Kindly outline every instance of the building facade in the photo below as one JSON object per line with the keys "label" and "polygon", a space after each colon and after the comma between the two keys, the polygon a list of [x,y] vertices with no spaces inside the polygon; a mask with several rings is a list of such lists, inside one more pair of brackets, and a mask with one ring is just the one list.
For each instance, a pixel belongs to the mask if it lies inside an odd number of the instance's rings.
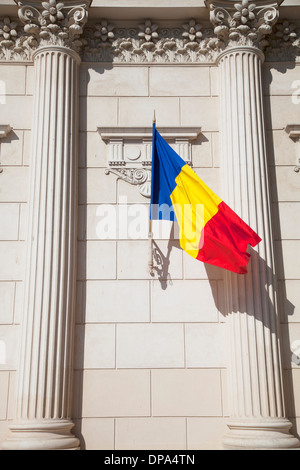
{"label": "building facade", "polygon": [[[0,2],[0,374],[0,436],[3,449],[147,449],[289,449],[299,447],[300,387],[300,262],[300,0],[187,1],[57,0],[4,0]],[[177,224],[153,223],[153,239],[149,238],[149,202],[151,178],[152,120],[155,111],[157,128],[166,140],[209,186],[263,238],[252,254],[247,275],[239,275],[194,260],[179,248]]]}

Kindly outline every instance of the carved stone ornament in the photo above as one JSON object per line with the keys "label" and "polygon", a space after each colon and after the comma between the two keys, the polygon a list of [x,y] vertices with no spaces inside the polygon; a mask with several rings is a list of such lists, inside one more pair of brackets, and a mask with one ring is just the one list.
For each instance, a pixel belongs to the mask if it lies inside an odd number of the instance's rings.
{"label": "carved stone ornament", "polygon": [[18,13],[19,18],[24,27],[17,21],[12,21],[7,17],[0,20],[0,59],[15,60],[31,60],[32,54],[38,47],[45,45],[55,45],[69,47],[78,52],[82,46],[82,42],[80,38],[83,32],[83,27],[87,20],[87,7],[90,3],[90,0],[75,1],[77,0],[60,2],[56,0],[50,0],[43,2],[38,1],[16,0],[19,7]]}
{"label": "carved stone ornament", "polygon": [[271,61],[300,61],[300,26],[285,19],[275,24],[272,33],[269,38],[269,43],[265,51],[266,60]]}
{"label": "carved stone ornament", "polygon": [[32,36],[37,42],[39,46],[51,44],[65,46],[78,50],[82,45],[80,38],[83,32],[83,27],[87,20],[87,2],[83,1],[79,2],[60,2],[56,0],[49,0],[45,2],[31,2],[21,0],[17,2],[20,7],[19,12],[19,18],[24,25],[24,32]]}
{"label": "carved stone ornament", "polygon": [[[108,168],[104,171],[108,175],[112,173],[129,184],[137,186],[141,195],[148,198],[151,196],[151,175],[152,153],[152,130],[145,128],[97,128],[102,139],[108,146]],[[191,142],[196,139],[201,134],[201,129],[197,128],[189,128],[160,128],[160,133],[174,148],[181,157],[185,160],[187,164],[191,165]]]}
{"label": "carved stone ornament", "polygon": [[214,27],[214,33],[222,43],[224,47],[228,47],[240,45],[249,46],[254,46],[262,49],[269,44],[266,38],[272,33],[272,27],[277,21],[279,14],[277,7],[279,2],[260,2],[252,3],[247,0],[242,0],[241,2],[225,1],[212,1],[210,3],[210,19]]}
{"label": "carved stone ornament", "polygon": [[122,27],[111,24],[105,20],[93,25],[89,25],[85,30],[84,35],[85,45],[83,49],[83,60],[92,62],[145,63],[145,62],[158,63],[184,63],[212,61],[218,51],[219,42],[218,38],[214,36],[213,30],[210,25],[203,25],[192,19],[187,23],[175,25],[171,28],[167,28],[162,25],[160,26],[148,19],[144,23],[136,24],[129,28]]}
{"label": "carved stone ornament", "polygon": [[130,26],[122,26],[122,22],[116,24],[103,18],[87,22],[87,11],[91,0],[50,0],[43,2],[35,0],[15,0],[19,7],[19,20],[6,17],[0,19],[0,60],[30,61],[34,52],[39,46],[52,44],[65,46],[77,51],[84,62],[139,63],[215,63],[220,52],[227,47],[239,45],[246,45],[258,47],[264,51],[267,60],[279,61],[284,60],[299,60],[300,52],[300,26],[286,20],[276,23],[278,18],[278,2],[265,0],[252,3],[247,0],[237,2],[230,0],[206,0],[210,10],[210,23],[204,23],[194,18],[185,22],[175,21],[172,26],[165,27],[164,22],[155,22],[150,19],[134,23]]}

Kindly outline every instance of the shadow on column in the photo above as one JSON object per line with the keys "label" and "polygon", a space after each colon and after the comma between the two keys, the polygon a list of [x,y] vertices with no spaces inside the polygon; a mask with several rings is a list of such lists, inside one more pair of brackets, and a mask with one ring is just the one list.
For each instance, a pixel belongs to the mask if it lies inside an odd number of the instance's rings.
{"label": "shadow on column", "polygon": [[[281,240],[282,240],[280,223],[275,161],[274,144],[272,133],[272,121],[270,97],[265,90],[264,103],[266,125],[267,133],[266,131],[270,198],[272,206],[271,211],[273,233],[274,247],[274,264],[276,283],[276,292],[277,298],[279,331],[274,331],[273,323],[268,319],[263,321],[264,326],[281,338],[280,339],[283,375],[283,386],[286,415],[293,425],[290,431],[293,435],[299,439],[299,435],[296,428],[296,418],[295,401],[292,370],[291,365],[293,358],[293,353],[290,349],[290,340],[288,324],[288,318],[294,314],[295,306],[291,303],[287,297],[283,253]],[[226,302],[222,301],[213,288],[213,282],[215,278],[215,267],[205,264],[207,276],[211,284],[211,289],[215,303],[218,309],[225,317],[231,313],[226,308]],[[265,280],[272,279],[273,274],[271,269],[255,250],[250,247],[251,258],[248,271],[251,271],[251,263],[256,263],[260,266],[260,270],[265,271]],[[240,311],[249,315],[255,315],[257,320],[261,320],[253,308],[244,306]],[[272,79],[271,71],[265,68],[265,85],[270,86]],[[290,67],[290,64],[277,64],[276,69],[283,73]],[[274,308],[272,299],[266,294],[266,298],[269,304],[268,309],[270,313]]]}
{"label": "shadow on column", "polygon": [[[88,127],[88,84],[90,77],[88,70],[86,70],[86,82],[84,79],[80,84],[80,98],[81,100],[79,105],[80,113],[79,148],[78,165],[79,169],[78,174],[78,201],[79,205],[78,210],[78,238],[77,255],[78,259],[77,278],[76,321],[75,336],[75,352],[73,389],[73,420],[75,424],[74,433],[80,440],[80,450],[86,450],[86,444],[82,431],[83,419],[83,394],[84,372],[85,329],[86,321],[86,305],[87,273],[86,269],[87,261],[87,208],[88,204],[87,195],[87,189],[88,148],[87,145],[88,132],[92,131]],[[112,69],[113,64],[96,64],[89,64],[88,69],[94,72],[103,75],[107,69]],[[99,121],[92,124],[94,128],[93,132],[97,133],[97,128],[101,123],[101,115],[105,113],[105,109],[99,109]],[[101,450],[101,442],[99,439],[99,447]],[[105,169],[103,166],[103,174]]]}
{"label": "shadow on column", "polygon": [[[295,399],[294,392],[295,388],[293,383],[292,364],[294,355],[290,348],[291,342],[289,327],[289,318],[294,314],[295,306],[291,303],[287,297],[286,285],[285,280],[286,280],[282,244],[282,232],[279,214],[279,200],[277,187],[276,172],[275,147],[272,131],[273,127],[272,123],[271,102],[270,86],[273,78],[270,68],[264,67],[265,96],[264,99],[266,128],[267,130],[266,135],[268,155],[268,165],[271,193],[272,212],[275,247],[275,267],[277,275],[278,285],[278,304],[282,343],[284,347],[282,352],[283,360],[283,375],[287,414],[293,425],[291,431],[296,437],[300,438],[299,429],[297,433],[296,420]],[[296,67],[294,62],[288,63],[272,63],[272,68],[283,74]],[[295,165],[291,165],[292,172]],[[291,99],[291,97],[286,96],[286,99]],[[291,94],[294,90],[290,90]]]}
{"label": "shadow on column", "polygon": [[80,439],[80,450],[85,450],[86,446],[82,430],[83,388],[84,360],[85,338],[86,308],[86,283],[87,243],[86,239],[87,225],[87,101],[86,97],[82,97],[79,105],[80,113],[80,119],[78,167],[78,215],[77,238],[77,280],[76,303],[76,320],[74,344],[74,349],[73,408],[73,421],[75,424],[74,432],[77,438]]}

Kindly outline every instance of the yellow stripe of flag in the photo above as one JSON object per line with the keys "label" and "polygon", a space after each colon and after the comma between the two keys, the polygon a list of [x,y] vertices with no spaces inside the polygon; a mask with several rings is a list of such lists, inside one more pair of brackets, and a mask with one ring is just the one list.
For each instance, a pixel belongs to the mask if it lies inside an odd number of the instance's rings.
{"label": "yellow stripe of flag", "polygon": [[196,258],[198,254],[202,230],[206,224],[218,211],[218,206],[222,201],[198,176],[186,163],[182,168],[175,180],[176,186],[170,196],[179,226],[180,234],[179,238],[181,246],[190,256]]}

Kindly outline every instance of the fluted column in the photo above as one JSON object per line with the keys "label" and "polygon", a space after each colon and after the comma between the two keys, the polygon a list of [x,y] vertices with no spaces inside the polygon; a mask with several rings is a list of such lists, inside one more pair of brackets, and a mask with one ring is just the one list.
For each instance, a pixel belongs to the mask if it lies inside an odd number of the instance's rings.
{"label": "fluted column", "polygon": [[230,332],[231,356],[229,395],[231,403],[231,415],[228,423],[229,431],[224,438],[224,448],[276,449],[297,447],[300,442],[289,433],[291,422],[286,418],[281,360],[279,327],[276,294],[276,279],[271,220],[262,92],[262,64],[264,57],[261,48],[277,17],[276,3],[258,1],[255,6],[244,0],[238,4],[231,2],[211,2],[211,19],[223,48],[217,60],[220,74],[221,132],[222,165],[224,184],[224,200],[258,233],[262,240],[255,249],[251,249],[251,259],[248,272],[245,276],[226,272],[225,285]]}
{"label": "fluted column", "polygon": [[[10,428],[10,434],[3,445],[4,449],[31,449],[35,450],[78,449],[79,441],[71,432],[73,425],[71,418],[73,336],[76,269],[77,184],[78,88],[78,68],[80,61],[78,54],[70,46],[70,26],[77,23],[70,21],[68,5],[56,4],[54,0],[47,5],[53,9],[38,10],[25,4],[18,15],[40,42],[33,56],[35,69],[35,102],[32,132],[29,209],[27,242],[28,246],[25,280],[24,313],[22,323],[21,353],[18,374],[16,416]],[[85,17],[85,9],[80,9],[76,19]],[[56,40],[63,29],[65,41]]]}

